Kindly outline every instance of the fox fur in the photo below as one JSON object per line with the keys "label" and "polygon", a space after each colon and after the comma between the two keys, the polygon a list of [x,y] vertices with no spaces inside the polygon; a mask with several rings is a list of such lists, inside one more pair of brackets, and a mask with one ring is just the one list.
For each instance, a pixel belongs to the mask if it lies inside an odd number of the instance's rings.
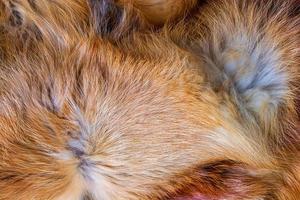
{"label": "fox fur", "polygon": [[168,0],[71,0],[67,1],[53,0],[0,0],[0,200],[228,200],[300,200],[300,122],[299,118],[300,68],[300,4],[298,0],[210,0],[206,1],[186,0],[182,1]]}

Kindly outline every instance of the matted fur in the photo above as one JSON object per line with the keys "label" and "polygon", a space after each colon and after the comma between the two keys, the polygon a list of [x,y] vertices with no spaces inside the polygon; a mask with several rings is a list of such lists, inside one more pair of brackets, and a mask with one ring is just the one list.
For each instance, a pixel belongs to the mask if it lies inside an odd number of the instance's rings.
{"label": "matted fur", "polygon": [[[259,200],[263,199],[296,200],[300,198],[299,127],[299,113],[296,108],[299,94],[300,30],[299,1],[295,0],[244,1],[240,0],[214,0],[205,2],[161,0],[146,1],[76,0],[65,1],[53,0],[0,0],[0,200],[28,200],[134,199],[207,200],[213,199],[244,200]],[[147,9],[147,5],[156,10],[162,9],[161,16],[153,16]],[[175,8],[169,7],[173,1]]]}

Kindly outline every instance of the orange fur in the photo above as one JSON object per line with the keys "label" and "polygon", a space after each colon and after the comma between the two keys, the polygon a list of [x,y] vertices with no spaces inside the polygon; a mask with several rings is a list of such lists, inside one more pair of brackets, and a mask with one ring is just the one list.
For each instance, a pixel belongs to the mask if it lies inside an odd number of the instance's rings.
{"label": "orange fur", "polygon": [[115,2],[110,0],[32,1],[0,0],[0,200],[33,200],[134,199],[207,200],[211,199],[248,200],[274,199],[283,200],[296,200],[300,198],[300,173],[299,154],[300,149],[297,106],[300,76],[299,65],[300,27],[299,5],[297,0],[248,1],[234,0],[217,0],[204,3],[193,1],[138,1],[121,0]]}
{"label": "orange fur", "polygon": [[161,25],[169,21],[175,20],[176,18],[181,17],[185,14],[187,14],[187,12],[186,11],[192,8],[196,5],[197,1],[195,0],[180,0],[182,1],[174,0],[119,0],[122,4],[130,3],[132,4],[142,12],[145,16],[147,20],[156,25]]}

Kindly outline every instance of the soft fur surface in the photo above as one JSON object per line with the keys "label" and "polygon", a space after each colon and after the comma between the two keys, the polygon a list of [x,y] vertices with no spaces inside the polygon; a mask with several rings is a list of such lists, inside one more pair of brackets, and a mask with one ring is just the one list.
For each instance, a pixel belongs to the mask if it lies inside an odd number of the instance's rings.
{"label": "soft fur surface", "polygon": [[0,0],[0,200],[132,200],[139,199],[148,200],[300,200],[300,140],[299,121],[300,37],[300,6],[298,0],[214,0],[202,1],[186,0],[182,1],[168,0],[86,0]]}

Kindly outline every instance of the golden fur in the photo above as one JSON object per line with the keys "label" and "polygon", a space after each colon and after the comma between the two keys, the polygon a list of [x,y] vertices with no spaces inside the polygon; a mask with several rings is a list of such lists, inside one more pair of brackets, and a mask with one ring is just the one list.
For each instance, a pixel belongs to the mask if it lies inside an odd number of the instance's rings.
{"label": "golden fur", "polygon": [[130,1],[94,0],[72,0],[68,1],[52,0],[0,0],[0,200],[25,200],[146,199],[195,200],[225,199],[232,200],[295,200],[300,199],[299,122],[298,104],[300,71],[300,25],[299,2],[295,0],[244,1],[240,0],[213,0],[205,2],[165,0]]}

